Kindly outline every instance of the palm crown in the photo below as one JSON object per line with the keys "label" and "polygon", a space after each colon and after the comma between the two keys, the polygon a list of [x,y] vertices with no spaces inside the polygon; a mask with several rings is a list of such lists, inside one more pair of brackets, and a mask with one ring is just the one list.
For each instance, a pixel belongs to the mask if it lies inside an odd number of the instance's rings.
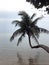
{"label": "palm crown", "polygon": [[10,39],[10,41],[14,40],[15,36],[17,36],[17,34],[21,34],[20,38],[18,39],[17,46],[18,46],[20,41],[22,41],[22,39],[25,35],[26,33],[28,35],[29,43],[30,47],[32,48],[30,37],[32,36],[35,40],[38,45],[39,43],[37,39],[39,37],[39,33],[44,32],[45,33],[49,33],[49,31],[45,29],[41,28],[36,25],[38,20],[42,18],[42,17],[37,18],[34,20],[32,20],[35,15],[34,13],[31,17],[25,12],[24,11],[20,11],[18,15],[21,15],[22,19],[21,21],[16,20],[11,23],[14,24],[15,22],[15,26],[19,25],[21,27],[19,29],[14,32]]}

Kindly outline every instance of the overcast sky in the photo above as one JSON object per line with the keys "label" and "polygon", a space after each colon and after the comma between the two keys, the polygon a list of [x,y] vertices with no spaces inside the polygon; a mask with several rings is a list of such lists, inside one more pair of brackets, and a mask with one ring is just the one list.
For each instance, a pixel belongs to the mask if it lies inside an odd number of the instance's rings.
{"label": "overcast sky", "polygon": [[[27,9],[26,8],[26,5],[25,0],[0,0],[0,11],[18,11],[22,9]],[[22,7],[22,5],[23,5],[23,6]],[[29,7],[28,6],[28,8],[29,8]],[[24,8],[24,7],[25,7],[25,8]]]}
{"label": "overcast sky", "polygon": [[[30,3],[26,2],[26,0],[0,0],[0,32],[8,32],[14,29],[14,27],[12,28],[12,25],[11,24],[12,21],[8,19],[19,19],[18,13],[19,11],[26,11],[29,15],[32,15],[34,12],[38,14],[37,16],[44,14],[44,11],[39,12],[37,9],[34,8],[34,6],[33,6]],[[47,19],[46,18],[44,20],[48,21],[49,20],[48,16]],[[39,25],[43,26],[40,23]],[[47,23],[47,27],[49,24]],[[43,8],[44,9],[44,8]],[[44,21],[45,22],[45,21]]]}
{"label": "overcast sky", "polygon": [[40,13],[38,11],[34,9],[34,7],[29,3],[25,1],[27,0],[0,0],[0,12],[3,11],[1,12],[6,11],[10,12],[11,11],[16,12],[24,10],[25,11],[29,13],[30,14],[34,13],[32,12]]}
{"label": "overcast sky", "polygon": [[17,11],[17,12],[21,10],[25,10],[28,11],[31,7],[31,5],[30,4],[25,1],[27,0],[0,0],[0,11]]}

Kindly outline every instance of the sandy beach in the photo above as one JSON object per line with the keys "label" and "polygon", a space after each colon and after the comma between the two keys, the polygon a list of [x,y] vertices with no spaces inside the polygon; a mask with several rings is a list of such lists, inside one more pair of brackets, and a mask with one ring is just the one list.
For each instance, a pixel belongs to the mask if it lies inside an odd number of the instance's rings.
{"label": "sandy beach", "polygon": [[[22,50],[21,48],[20,50],[14,49],[9,49],[9,50],[4,48],[4,50],[3,48],[1,52],[0,50],[0,65],[49,65],[49,54],[43,50],[42,52],[41,49],[37,50],[34,49],[34,50],[29,49],[31,50],[25,49]],[[41,51],[41,52],[40,53],[40,51]]]}
{"label": "sandy beach", "polygon": [[[24,41],[22,43],[20,43],[20,45],[18,47],[16,46],[16,42],[17,40],[16,40],[12,42],[9,41],[10,35],[7,34],[7,35],[0,35],[1,38],[0,38],[0,41],[1,43],[0,43],[0,65],[49,65],[49,54],[46,51],[40,48],[40,49],[32,49],[30,47],[26,40],[26,43]],[[25,43],[23,44],[23,43]],[[6,37],[6,38],[5,38]],[[24,45],[25,44],[25,45]]]}

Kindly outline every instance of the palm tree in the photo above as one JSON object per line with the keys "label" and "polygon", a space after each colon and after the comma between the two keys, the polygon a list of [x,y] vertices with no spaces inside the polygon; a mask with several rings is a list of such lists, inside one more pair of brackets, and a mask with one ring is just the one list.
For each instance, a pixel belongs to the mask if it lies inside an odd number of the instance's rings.
{"label": "palm tree", "polygon": [[19,29],[14,32],[10,39],[10,41],[14,40],[15,36],[18,36],[16,35],[21,34],[20,38],[18,39],[17,46],[18,46],[20,42],[21,42],[23,37],[25,37],[25,33],[26,34],[28,35],[29,43],[30,47],[33,48],[33,46],[31,45],[31,41],[30,37],[31,39],[31,35],[39,46],[39,43],[37,39],[39,37],[39,33],[43,32],[44,33],[49,33],[49,31],[43,28],[41,28],[36,25],[38,20],[42,18],[42,17],[37,18],[34,20],[32,20],[35,15],[34,13],[31,17],[25,12],[24,11],[20,11],[18,15],[21,15],[22,19],[21,21],[17,20],[15,20],[11,23],[14,24],[15,22],[15,26],[19,25],[21,27]]}

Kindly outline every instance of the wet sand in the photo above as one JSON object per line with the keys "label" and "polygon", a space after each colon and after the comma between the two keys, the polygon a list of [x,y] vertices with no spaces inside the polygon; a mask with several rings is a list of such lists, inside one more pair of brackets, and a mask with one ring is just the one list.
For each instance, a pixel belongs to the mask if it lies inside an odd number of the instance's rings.
{"label": "wet sand", "polygon": [[[0,34],[1,39],[0,37],[0,43],[1,41],[0,46],[0,65],[49,65],[49,54],[47,52],[40,48],[41,49],[31,49],[28,43],[27,42],[26,40],[24,43],[24,41],[21,43],[20,44],[17,48],[16,43],[17,40],[15,40],[12,42],[9,41],[10,36],[8,35],[7,37],[4,35],[1,36]],[[5,37],[6,37],[6,38],[5,39]],[[25,45],[24,46],[24,44],[25,44]]]}
{"label": "wet sand", "polygon": [[43,50],[41,49],[37,49],[39,50],[33,49],[34,50],[30,49],[25,49],[21,48],[11,49],[3,48],[1,52],[0,50],[0,65],[49,65],[49,54]]}

